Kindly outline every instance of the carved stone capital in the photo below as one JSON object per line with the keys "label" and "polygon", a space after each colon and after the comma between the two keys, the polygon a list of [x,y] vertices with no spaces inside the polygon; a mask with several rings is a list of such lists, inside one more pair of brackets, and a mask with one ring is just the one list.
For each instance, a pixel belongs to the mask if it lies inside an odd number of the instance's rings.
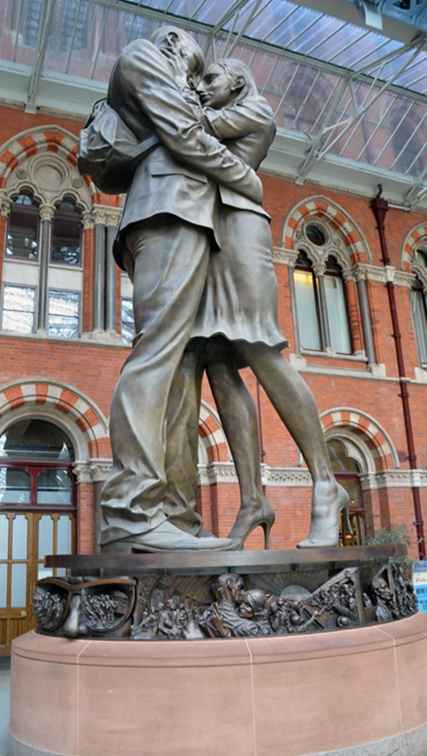
{"label": "carved stone capital", "polygon": [[90,463],[90,468],[93,482],[101,482],[105,481],[109,474],[112,468],[112,464],[111,460],[97,460]]}
{"label": "carved stone capital", "polygon": [[82,462],[77,461],[73,467],[73,471],[79,483],[93,483],[102,482],[107,478],[112,466],[111,460],[106,459],[104,460],[93,460]]}
{"label": "carved stone capital", "polygon": [[73,466],[73,472],[77,479],[78,483],[92,483],[92,475],[89,463],[85,462],[76,462]]}
{"label": "carved stone capital", "polygon": [[39,213],[41,221],[47,221],[51,222],[53,220],[55,213],[55,206],[52,204],[45,203],[47,204],[41,204],[39,208]]}
{"label": "carved stone capital", "polygon": [[348,269],[342,269],[342,275],[345,282],[346,283],[355,281],[355,277],[354,273],[352,269],[346,268]]}
{"label": "carved stone capital", "polygon": [[294,250],[286,249],[282,247],[273,247],[273,261],[287,265],[292,269],[295,267],[298,256],[298,251]]}
{"label": "carved stone capital", "polygon": [[0,216],[7,218],[9,217],[11,210],[12,203],[10,199],[8,197],[4,196],[5,197],[0,197]]}
{"label": "carved stone capital", "polygon": [[115,227],[119,225],[121,214],[121,209],[107,206],[94,205],[92,212],[93,222],[97,225],[102,225]]}
{"label": "carved stone capital", "polygon": [[[401,286],[408,288],[412,287],[416,277],[415,273],[407,272],[399,270],[395,270],[394,282],[395,284]],[[422,279],[424,285],[427,291],[427,270],[425,270]]]}
{"label": "carved stone capital", "polygon": [[323,260],[318,260],[313,262],[313,272],[318,276],[324,275],[326,268],[326,260],[322,259]]}
{"label": "carved stone capital", "polygon": [[94,222],[92,212],[89,210],[82,212],[83,229],[85,230],[92,229],[94,226]]}

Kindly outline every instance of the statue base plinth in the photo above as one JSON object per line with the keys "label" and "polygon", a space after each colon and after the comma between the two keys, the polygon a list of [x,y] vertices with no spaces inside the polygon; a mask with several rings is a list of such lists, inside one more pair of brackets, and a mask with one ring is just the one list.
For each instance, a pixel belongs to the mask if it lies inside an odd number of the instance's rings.
{"label": "statue base plinth", "polygon": [[236,638],[228,640],[122,642],[103,640],[71,640],[29,632],[13,642],[11,727],[9,756],[182,756],[221,756],[329,754],[355,756],[398,753],[402,756],[423,756],[427,751],[427,617],[419,614],[382,625],[314,634],[259,638]]}

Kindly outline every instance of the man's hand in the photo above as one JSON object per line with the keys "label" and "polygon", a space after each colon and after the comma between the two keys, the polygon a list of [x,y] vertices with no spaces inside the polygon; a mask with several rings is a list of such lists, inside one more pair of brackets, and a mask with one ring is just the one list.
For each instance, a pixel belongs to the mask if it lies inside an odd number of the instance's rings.
{"label": "man's hand", "polygon": [[179,52],[162,50],[162,52],[165,56],[171,69],[171,74],[176,84],[182,89],[188,87],[188,62]]}

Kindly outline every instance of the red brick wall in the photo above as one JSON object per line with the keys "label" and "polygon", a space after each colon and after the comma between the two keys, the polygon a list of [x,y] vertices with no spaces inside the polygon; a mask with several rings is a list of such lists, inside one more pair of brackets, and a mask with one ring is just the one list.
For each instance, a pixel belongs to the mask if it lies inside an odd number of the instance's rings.
{"label": "red brick wall", "polygon": [[[112,391],[127,353],[127,348],[82,342],[64,342],[3,336],[1,342],[0,385],[7,384],[36,376],[71,385],[94,403],[108,417]],[[389,437],[399,454],[401,470],[408,469],[407,449],[397,371],[396,357],[387,292],[384,283],[368,281],[368,290],[375,346],[379,363],[385,363],[386,379],[371,380],[342,375],[302,374],[314,393],[320,412],[339,407],[349,407],[372,416]],[[272,216],[273,243],[280,248],[286,219],[298,203],[313,196],[322,195],[345,210],[367,241],[374,265],[381,266],[381,254],[376,226],[369,204],[369,199],[307,183],[300,187],[277,176],[264,175],[265,205]],[[294,545],[308,530],[310,489],[302,486],[269,486],[266,494],[277,512],[277,521],[272,533],[272,544],[274,548]],[[414,551],[413,502],[410,488],[405,487],[373,490],[364,494],[374,528],[406,524]],[[273,467],[295,467],[300,463],[299,451],[261,390],[263,442],[266,464]],[[201,487],[201,506],[206,527],[223,536],[229,531],[239,505],[238,484],[226,483]],[[19,133],[33,127],[58,125],[77,135],[81,124],[77,120],[46,114],[28,114],[17,108],[0,106],[0,146]],[[404,239],[413,227],[427,221],[426,214],[390,209],[386,219],[386,231],[393,265],[399,270]],[[427,383],[409,385],[410,403],[419,468],[427,466],[427,423],[426,419]],[[417,359],[415,335],[413,331],[408,288],[396,286],[396,299],[402,334],[402,342],[408,378],[413,378]],[[277,268],[279,302],[279,323],[289,341],[289,352],[295,352],[296,346],[289,281],[290,268],[280,263]],[[90,484],[81,484],[79,498],[79,549],[85,552],[90,549],[94,539],[93,496]],[[85,263],[83,297],[83,330],[91,330],[93,319],[93,232],[88,229],[85,233]],[[365,363],[313,355],[306,360],[311,367],[340,368],[369,374]],[[242,375],[255,399],[255,381],[249,370],[245,370]],[[254,548],[262,547],[262,534],[259,530],[247,543]],[[117,205],[117,198],[96,195],[95,200],[102,204]],[[353,319],[360,321],[357,300],[351,304]],[[206,385],[202,397],[214,408],[214,402]],[[427,488],[420,488],[423,507],[427,509]],[[0,239],[3,245],[4,234],[0,218]]]}

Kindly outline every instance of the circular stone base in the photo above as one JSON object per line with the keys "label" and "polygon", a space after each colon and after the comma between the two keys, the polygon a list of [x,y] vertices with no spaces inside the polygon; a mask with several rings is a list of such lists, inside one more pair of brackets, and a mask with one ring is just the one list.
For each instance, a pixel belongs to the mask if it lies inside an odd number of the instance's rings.
{"label": "circular stone base", "polygon": [[317,756],[321,754],[426,756],[427,749],[427,617],[420,614],[384,625],[309,635],[245,639],[190,641],[140,641],[68,640],[30,632],[16,639],[13,644],[10,756],[169,756],[249,756]]}

